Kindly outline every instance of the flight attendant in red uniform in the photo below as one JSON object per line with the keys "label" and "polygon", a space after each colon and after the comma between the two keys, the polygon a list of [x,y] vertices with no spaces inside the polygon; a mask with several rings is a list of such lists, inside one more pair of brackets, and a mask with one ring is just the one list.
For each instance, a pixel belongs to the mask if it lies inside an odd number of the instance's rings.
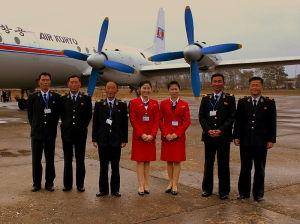
{"label": "flight attendant in red uniform", "polygon": [[142,81],[139,86],[140,90],[141,96],[137,98],[130,101],[129,107],[130,121],[132,125],[133,129],[132,146],[132,150],[131,159],[137,162],[137,166],[138,190],[139,195],[149,194],[149,181],[150,161],[156,161],[156,145],[155,140],[159,125],[159,106],[157,101],[149,98],[152,91],[152,86],[150,81]]}
{"label": "flight attendant in red uniform", "polygon": [[167,161],[167,169],[169,180],[169,184],[165,192],[173,195],[177,195],[178,191],[177,189],[180,171],[181,169],[181,161],[186,161],[186,156],[185,141],[186,139],[185,132],[190,125],[191,124],[189,107],[187,102],[182,100],[179,98],[180,86],[177,81],[173,81],[168,84],[168,90],[170,94],[170,98],[165,100],[160,103],[160,125],[162,142],[161,145],[161,160]]}

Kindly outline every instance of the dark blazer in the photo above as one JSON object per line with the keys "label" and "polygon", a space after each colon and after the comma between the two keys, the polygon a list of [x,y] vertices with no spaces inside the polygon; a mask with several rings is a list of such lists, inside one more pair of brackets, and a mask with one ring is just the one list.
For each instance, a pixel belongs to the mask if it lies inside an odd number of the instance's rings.
{"label": "dark blazer", "polygon": [[106,121],[110,116],[109,106],[106,99],[95,103],[93,119],[92,137],[92,141],[104,146],[120,147],[121,143],[128,143],[128,119],[127,104],[119,100],[115,99],[112,112],[112,125],[107,124]]}
{"label": "dark blazer", "polygon": [[255,109],[253,106],[252,97],[245,97],[239,100],[238,103],[235,122],[234,127],[234,139],[240,139],[240,144],[247,146],[265,146],[267,142],[276,142],[276,106],[274,101],[266,97],[261,96],[261,97]]}
{"label": "dark blazer", "polygon": [[[235,98],[233,95],[226,93],[222,93],[218,102],[213,108],[213,98],[214,94],[210,94],[203,96],[200,106],[199,111],[199,121],[201,125],[203,130],[202,135],[202,141],[215,141],[216,139],[228,142],[232,140],[232,127],[234,120],[236,107]],[[214,130],[218,129],[222,131],[221,136],[217,138],[213,138],[209,136],[208,131],[210,130]],[[210,116],[210,113],[213,109],[217,111],[215,116]]]}
{"label": "dark blazer", "polygon": [[82,136],[86,137],[87,133],[87,129],[90,121],[92,117],[92,106],[91,97],[79,92],[75,104],[73,101],[69,93],[62,96],[61,101],[61,122],[62,120],[61,127],[61,135],[63,140],[71,140],[72,136],[74,138]]}
{"label": "dark blazer", "polygon": [[49,90],[48,108],[51,109],[51,113],[45,113],[46,104],[43,99],[42,95],[40,91],[39,91],[30,95],[28,99],[28,118],[31,128],[31,137],[35,139],[41,140],[46,138],[50,139],[51,138],[56,138],[57,130],[57,126],[59,118],[60,110],[60,95],[54,92],[50,91]]}

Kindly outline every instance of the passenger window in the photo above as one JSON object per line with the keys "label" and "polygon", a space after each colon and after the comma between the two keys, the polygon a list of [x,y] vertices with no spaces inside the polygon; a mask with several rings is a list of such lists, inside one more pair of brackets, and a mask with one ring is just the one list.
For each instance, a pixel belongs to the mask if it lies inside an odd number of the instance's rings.
{"label": "passenger window", "polygon": [[88,48],[86,48],[86,53],[89,53],[90,52]]}
{"label": "passenger window", "polygon": [[17,37],[14,38],[16,44],[20,44],[20,39]]}
{"label": "passenger window", "polygon": [[80,53],[81,52],[81,48],[78,46],[77,45],[77,49]]}

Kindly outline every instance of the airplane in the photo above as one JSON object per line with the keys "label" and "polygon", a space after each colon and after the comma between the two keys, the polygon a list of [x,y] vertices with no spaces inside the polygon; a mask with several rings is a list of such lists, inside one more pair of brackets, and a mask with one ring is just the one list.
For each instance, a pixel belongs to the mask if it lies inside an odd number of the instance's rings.
{"label": "airplane", "polygon": [[[171,74],[178,70],[187,72],[190,71],[193,92],[195,97],[199,97],[201,88],[200,71],[208,71],[216,69],[229,68],[239,68],[244,69],[268,65],[292,65],[300,63],[300,57],[281,58],[273,59],[262,59],[243,61],[226,62],[221,59],[219,53],[224,53],[240,49],[242,45],[234,43],[224,44],[209,46],[202,42],[194,41],[194,30],[192,12],[188,5],[185,10],[185,23],[188,45],[183,51],[171,52],[165,52],[165,33],[164,12],[163,8],[159,9],[154,39],[153,46],[145,50],[128,47],[119,47],[104,45],[109,25],[109,19],[105,18],[101,26],[98,44],[96,48],[87,43],[82,42],[75,38],[42,32],[32,32],[19,27],[12,29],[8,25],[0,23],[0,88],[19,88],[25,91],[34,89],[36,85],[35,80],[38,74],[45,72],[52,74],[52,82],[53,86],[64,86],[67,78],[70,74],[80,74],[84,78],[88,78],[88,94],[92,96],[96,85],[99,79],[105,82],[111,80],[116,82],[120,85],[126,85],[133,89],[137,88],[139,82],[146,79],[150,79],[155,76],[161,76]],[[162,62],[184,58],[185,62],[171,63]],[[19,107],[24,109],[26,102],[23,98],[19,100]]]}

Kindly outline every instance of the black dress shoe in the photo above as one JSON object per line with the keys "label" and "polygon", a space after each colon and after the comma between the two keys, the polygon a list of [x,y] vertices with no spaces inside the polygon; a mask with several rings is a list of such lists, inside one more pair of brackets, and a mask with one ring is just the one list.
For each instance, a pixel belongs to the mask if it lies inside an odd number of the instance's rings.
{"label": "black dress shoe", "polygon": [[250,196],[241,195],[240,194],[237,198],[238,200],[242,200],[250,198],[248,197]]}
{"label": "black dress shoe", "polygon": [[223,200],[229,199],[229,196],[226,194],[223,195],[222,193],[219,197],[222,201]]}
{"label": "black dress shoe", "polygon": [[176,190],[172,190],[171,193],[173,195],[177,195],[178,193],[178,191]]}
{"label": "black dress shoe", "polygon": [[165,190],[165,193],[171,193],[172,190],[173,189],[169,188]]}
{"label": "black dress shoe", "polygon": [[64,186],[63,191],[66,192],[73,190],[71,189],[73,188],[65,187]]}
{"label": "black dress shoe", "polygon": [[83,187],[77,187],[77,191],[82,192],[86,191],[85,190],[85,188]]}
{"label": "black dress shoe", "polygon": [[55,186],[46,186],[45,189],[50,192],[53,192],[55,190],[54,187]]}
{"label": "black dress shoe", "polygon": [[41,188],[42,187],[33,186],[31,190],[32,192],[36,192],[40,190]]}
{"label": "black dress shoe", "polygon": [[143,191],[138,191],[138,195],[143,196],[144,196],[145,192]]}
{"label": "black dress shoe", "polygon": [[254,197],[254,199],[256,202],[260,202],[264,201],[264,198],[262,197],[257,196],[259,197]]}
{"label": "black dress shoe", "polygon": [[144,190],[144,194],[150,194],[150,190]]}
{"label": "black dress shoe", "polygon": [[205,191],[202,192],[202,197],[208,197],[212,195],[212,193]]}
{"label": "black dress shoe", "polygon": [[96,195],[96,197],[103,197],[108,195],[108,193],[100,192],[99,191]]}
{"label": "black dress shoe", "polygon": [[120,197],[121,197],[121,193],[119,192],[115,192],[111,194],[113,195],[111,196]]}

